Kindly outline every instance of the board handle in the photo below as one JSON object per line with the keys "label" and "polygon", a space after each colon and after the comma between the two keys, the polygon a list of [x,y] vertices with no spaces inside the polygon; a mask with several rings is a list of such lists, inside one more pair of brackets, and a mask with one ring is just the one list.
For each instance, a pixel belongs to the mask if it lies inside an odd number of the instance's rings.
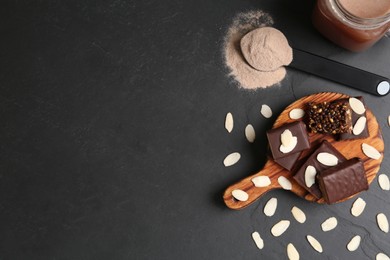
{"label": "board handle", "polygon": [[[243,208],[249,205],[266,193],[271,190],[278,189],[282,188],[278,182],[278,177],[286,175],[287,171],[281,167],[271,160],[268,160],[265,165],[263,169],[257,173],[246,178],[228,187],[225,191],[223,197],[225,203],[229,208],[238,210]],[[268,186],[262,187],[256,187],[252,180],[254,177],[265,176],[269,177],[271,182]],[[232,194],[233,190],[242,190],[248,194],[248,199],[245,201],[240,201],[234,198]]]}

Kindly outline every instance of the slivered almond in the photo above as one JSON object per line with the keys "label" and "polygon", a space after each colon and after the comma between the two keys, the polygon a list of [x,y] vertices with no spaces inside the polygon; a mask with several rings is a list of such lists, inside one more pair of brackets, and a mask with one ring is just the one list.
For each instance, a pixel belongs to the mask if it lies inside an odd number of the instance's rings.
{"label": "slivered almond", "polygon": [[261,113],[265,118],[269,118],[272,117],[272,111],[270,107],[268,105],[264,104],[263,104],[261,108]]}
{"label": "slivered almond", "polygon": [[257,231],[256,231],[252,233],[252,237],[258,249],[263,249],[264,247],[264,242],[260,235]]}
{"label": "slivered almond", "polygon": [[366,117],[362,116],[356,121],[356,122],[354,126],[353,127],[353,134],[356,135],[360,135],[366,127],[366,123],[367,121]]}
{"label": "slivered almond", "polygon": [[299,260],[300,258],[300,256],[297,250],[293,244],[291,243],[289,243],[287,247],[287,255],[289,259],[290,260]]}
{"label": "slivered almond", "polygon": [[282,153],[288,153],[290,152],[296,147],[297,143],[297,137],[295,136],[293,136],[291,141],[289,145],[290,146],[285,146],[282,144],[279,149]]}
{"label": "slivered almond", "polygon": [[288,228],[290,224],[290,221],[288,220],[281,220],[272,227],[271,232],[273,236],[277,237],[283,234]]}
{"label": "slivered almond", "polygon": [[313,248],[314,249],[318,252],[321,253],[323,252],[323,249],[321,245],[318,240],[317,240],[313,237],[309,235],[306,236],[306,237],[308,241]]}
{"label": "slivered almond", "polygon": [[365,155],[370,158],[373,159],[377,160],[381,158],[381,155],[377,149],[372,146],[369,145],[365,143],[363,143],[362,146],[362,150]]}
{"label": "slivered almond", "polygon": [[231,166],[235,164],[239,161],[241,156],[238,152],[233,152],[235,153],[232,153],[225,157],[224,161],[223,162],[225,166],[226,167],[227,167]]}
{"label": "slivered almond", "polygon": [[308,188],[310,188],[315,182],[315,177],[317,173],[316,169],[312,165],[308,165],[305,171],[305,183]]}
{"label": "slivered almond", "polygon": [[352,206],[351,210],[351,214],[356,217],[360,216],[364,210],[366,205],[366,202],[361,198],[357,198],[359,199],[356,199]]}
{"label": "slivered almond", "polygon": [[281,135],[281,143],[282,145],[287,147],[290,146],[291,143],[293,138],[292,132],[290,130],[286,129],[286,131],[285,129]]}
{"label": "slivered almond", "polygon": [[317,155],[317,160],[322,164],[328,166],[334,166],[338,164],[338,158],[334,155],[326,152],[322,152]]}
{"label": "slivered almond", "polygon": [[349,97],[349,103],[353,111],[357,114],[362,115],[366,110],[363,103],[358,99],[356,98],[351,97],[350,99]]}
{"label": "slivered almond", "polygon": [[250,124],[248,124],[245,129],[245,135],[247,140],[251,143],[253,143],[255,139],[255,131],[252,125]]}
{"label": "slivered almond", "polygon": [[252,178],[252,180],[251,180],[255,186],[256,187],[265,187],[270,185],[271,183],[271,181],[269,177],[267,176],[259,176]]}
{"label": "slivered almond", "polygon": [[390,114],[388,117],[388,124],[390,127]]}
{"label": "slivered almond", "polygon": [[337,226],[338,223],[336,218],[335,217],[331,217],[324,221],[321,225],[322,230],[325,232],[329,231],[333,229]]}
{"label": "slivered almond", "polygon": [[361,241],[361,237],[358,235],[357,235],[353,237],[347,245],[347,249],[352,252],[353,251],[355,251],[359,246]]}
{"label": "slivered almond", "polygon": [[291,210],[291,212],[293,216],[296,220],[297,221],[300,223],[304,223],[306,220],[306,216],[304,212],[300,209],[298,207],[294,206]]}
{"label": "slivered almond", "polygon": [[233,129],[234,123],[233,119],[233,115],[229,112],[230,113],[227,113],[225,120],[225,127],[228,132],[231,133]]}
{"label": "slivered almond", "polygon": [[276,210],[277,206],[277,198],[271,198],[266,204],[264,208],[264,213],[265,215],[271,217],[269,216],[273,216]]}
{"label": "slivered almond", "polygon": [[236,199],[240,201],[247,201],[249,197],[248,193],[245,192],[245,191],[238,189],[232,191],[232,196]]}
{"label": "slivered almond", "polygon": [[389,231],[389,225],[386,215],[382,214],[384,213],[379,213],[377,216],[377,222],[378,226],[383,232],[388,233]]}
{"label": "slivered almond", "polygon": [[280,176],[279,178],[278,176],[278,182],[281,186],[282,188],[286,190],[290,190],[292,189],[292,185],[290,181],[285,177],[284,176]]}
{"label": "slivered almond", "polygon": [[289,113],[289,117],[292,119],[298,119],[302,118],[305,114],[304,110],[299,108],[294,108],[296,109],[292,109]]}
{"label": "slivered almond", "polygon": [[388,256],[383,253],[378,253],[376,256],[376,260],[390,260],[390,257]]}
{"label": "slivered almond", "polygon": [[384,174],[380,174],[378,178],[378,180],[379,186],[380,186],[382,190],[386,190],[386,191],[390,190],[390,182],[388,176]]}

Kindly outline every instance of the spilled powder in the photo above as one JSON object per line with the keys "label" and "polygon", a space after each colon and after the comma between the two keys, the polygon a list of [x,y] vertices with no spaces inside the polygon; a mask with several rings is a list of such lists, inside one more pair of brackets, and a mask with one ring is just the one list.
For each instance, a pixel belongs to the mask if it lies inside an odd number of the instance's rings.
{"label": "spilled powder", "polygon": [[273,25],[273,20],[271,16],[263,11],[258,10],[239,14],[234,18],[225,38],[224,51],[226,64],[230,71],[229,75],[233,77],[239,84],[243,88],[248,89],[265,88],[279,83],[286,76],[286,71],[284,67],[280,67],[271,72],[266,72],[257,70],[250,66],[245,59],[241,51],[240,42],[244,35],[255,29],[263,27],[269,27]]}

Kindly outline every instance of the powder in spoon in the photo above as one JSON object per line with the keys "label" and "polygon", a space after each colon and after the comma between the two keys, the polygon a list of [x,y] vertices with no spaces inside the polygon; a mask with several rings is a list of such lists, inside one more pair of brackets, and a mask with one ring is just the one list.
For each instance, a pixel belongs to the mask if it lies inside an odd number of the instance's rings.
{"label": "powder in spoon", "polygon": [[[226,66],[230,69],[230,74],[239,84],[242,88],[249,89],[265,88],[276,84],[282,81],[286,75],[286,71],[284,67],[279,67],[272,71],[260,71],[251,66],[246,60],[241,50],[240,42],[244,35],[253,30],[259,28],[272,26],[273,20],[271,16],[262,11],[250,11],[250,12],[238,14],[234,19],[232,24],[229,29],[225,39],[224,50]],[[270,57],[275,60],[275,57]]]}

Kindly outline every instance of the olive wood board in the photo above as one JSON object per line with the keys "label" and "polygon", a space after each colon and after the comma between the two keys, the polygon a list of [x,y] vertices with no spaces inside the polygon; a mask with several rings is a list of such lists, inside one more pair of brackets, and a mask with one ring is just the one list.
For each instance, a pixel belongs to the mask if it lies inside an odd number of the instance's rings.
{"label": "olive wood board", "polygon": [[[316,202],[321,204],[325,202],[323,198],[317,199],[295,181],[291,172],[281,167],[269,156],[262,170],[228,187],[225,191],[223,197],[225,204],[232,209],[241,209],[249,205],[269,191],[276,189],[283,189],[278,182],[278,178],[282,176],[286,177],[292,184],[292,188],[290,191],[294,193],[298,196],[312,202]],[[298,160],[298,165],[308,156],[321,141],[326,140],[330,142],[336,149],[348,159],[357,157],[363,160],[367,178],[369,184],[372,182],[379,170],[384,156],[384,143],[381,130],[376,118],[366,103],[366,110],[367,124],[370,136],[364,139],[344,140],[340,141],[336,140],[334,136],[321,134],[308,133],[311,146],[310,149],[303,151]],[[277,128],[287,123],[297,121],[289,117],[289,113],[292,109],[297,108],[305,109],[307,102],[313,102],[318,103],[327,101],[328,102],[343,98],[349,98],[349,96],[344,94],[339,93],[323,92],[304,97],[294,102],[284,109],[275,122],[272,128]],[[363,143],[369,144],[377,149],[381,154],[380,159],[376,160],[367,157],[363,152],[361,147]],[[251,179],[260,176],[267,176],[271,179],[271,184],[265,187],[255,187]],[[232,191],[238,189],[244,191],[249,195],[247,201],[239,201],[232,196]],[[339,201],[340,202],[347,200],[356,195],[352,196]]]}

